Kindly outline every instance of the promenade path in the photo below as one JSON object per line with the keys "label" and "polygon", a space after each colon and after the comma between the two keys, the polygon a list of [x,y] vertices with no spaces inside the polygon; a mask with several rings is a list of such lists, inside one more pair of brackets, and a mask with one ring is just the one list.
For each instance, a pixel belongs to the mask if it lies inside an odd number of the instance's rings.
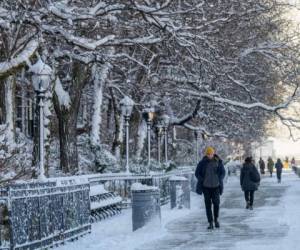
{"label": "promenade path", "polygon": [[246,210],[243,194],[240,188],[238,176],[230,176],[227,181],[222,199],[220,214],[221,229],[206,231],[207,224],[202,196],[192,193],[192,210],[170,210],[169,205],[162,207],[162,227],[147,226],[132,233],[131,210],[124,210],[121,215],[93,224],[92,233],[78,240],[59,247],[63,250],[81,250],[85,249],[94,250],[199,250],[288,250],[300,249],[300,178],[291,172],[285,172],[282,179],[282,183],[278,184],[275,177],[271,178],[267,176],[263,177],[259,189],[255,194],[254,211]]}
{"label": "promenade path", "polygon": [[219,249],[226,250],[254,249],[273,250],[277,249],[286,250],[300,249],[299,241],[300,235],[300,179],[292,172],[283,173],[283,180],[281,184],[276,183],[276,177],[271,178],[267,176],[263,177],[260,188],[255,194],[255,198],[254,211],[245,210],[245,202],[239,186],[239,179],[236,177],[230,177],[226,186],[222,204],[220,218],[221,228],[211,232],[206,230],[207,224],[204,209],[197,210],[184,217],[171,222],[166,225],[169,234],[161,239],[150,242],[135,249],[142,250],[182,250],[215,250]]}

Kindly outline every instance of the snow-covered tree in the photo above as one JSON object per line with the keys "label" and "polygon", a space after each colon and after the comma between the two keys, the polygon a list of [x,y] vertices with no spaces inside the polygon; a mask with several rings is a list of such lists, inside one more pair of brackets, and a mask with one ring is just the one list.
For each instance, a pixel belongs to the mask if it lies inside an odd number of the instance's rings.
{"label": "snow-covered tree", "polygon": [[[161,0],[67,1],[63,0],[43,1],[32,1],[2,0],[0,4],[0,83],[6,94],[7,103],[0,102],[0,120],[4,117],[10,131],[14,131],[14,84],[20,84],[19,77],[30,83],[29,67],[41,57],[53,70],[53,84],[49,91],[49,108],[53,105],[55,113],[45,110],[51,119],[50,134],[52,147],[59,142],[59,164],[63,172],[74,174],[79,170],[81,164],[90,166],[90,170],[105,171],[103,166],[120,164],[123,152],[124,122],[119,103],[124,96],[130,96],[136,104],[130,122],[131,148],[138,160],[145,157],[146,126],[142,113],[149,100],[155,100],[162,111],[157,112],[152,130],[159,120],[159,114],[166,113],[171,117],[169,135],[173,142],[170,152],[175,156],[177,148],[184,150],[193,145],[195,131],[224,144],[219,138],[223,136],[227,140],[248,142],[259,139],[265,132],[266,121],[276,117],[289,126],[299,127],[299,119],[287,117],[283,110],[298,98],[299,34],[291,26],[285,14],[290,7],[276,0],[222,1],[174,0]],[[78,120],[84,116],[85,122],[79,125]],[[152,132],[152,142],[156,138]]]}

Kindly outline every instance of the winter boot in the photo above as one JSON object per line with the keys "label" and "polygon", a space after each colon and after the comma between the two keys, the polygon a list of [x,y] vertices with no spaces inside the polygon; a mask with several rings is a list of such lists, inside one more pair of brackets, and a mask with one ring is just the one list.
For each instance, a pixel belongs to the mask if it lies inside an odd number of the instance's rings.
{"label": "winter boot", "polygon": [[253,210],[253,206],[251,204],[249,207],[250,210]]}
{"label": "winter boot", "polygon": [[250,204],[251,203],[247,202],[246,207],[246,209],[249,209],[250,208]]}
{"label": "winter boot", "polygon": [[219,220],[215,220],[215,228],[220,228],[220,225],[218,221]]}
{"label": "winter boot", "polygon": [[213,230],[214,229],[213,224],[214,223],[210,222],[208,227],[206,228],[209,230]]}

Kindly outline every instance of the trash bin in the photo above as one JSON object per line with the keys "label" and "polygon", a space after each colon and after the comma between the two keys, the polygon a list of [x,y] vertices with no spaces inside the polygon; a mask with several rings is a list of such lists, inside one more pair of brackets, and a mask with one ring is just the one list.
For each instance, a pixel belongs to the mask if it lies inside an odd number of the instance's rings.
{"label": "trash bin", "polygon": [[159,227],[161,219],[160,204],[160,190],[156,187],[143,185],[139,183],[135,183],[131,186],[132,204],[132,219],[133,231],[134,231],[150,223],[154,225]]}
{"label": "trash bin", "polygon": [[174,176],[170,178],[170,195],[171,205],[171,209],[176,208],[180,209],[185,208],[190,209],[190,183],[188,179],[184,177],[178,176]]}

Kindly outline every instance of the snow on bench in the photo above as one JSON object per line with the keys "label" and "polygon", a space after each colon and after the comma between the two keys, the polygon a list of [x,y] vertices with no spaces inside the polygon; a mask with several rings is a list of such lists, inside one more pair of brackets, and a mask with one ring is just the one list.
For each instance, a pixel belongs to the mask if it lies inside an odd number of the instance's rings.
{"label": "snow on bench", "polygon": [[95,210],[101,208],[118,204],[122,202],[122,198],[120,197],[112,197],[114,198],[109,198],[102,201],[96,202],[92,202],[91,205],[91,210]]}
{"label": "snow on bench", "polygon": [[95,222],[101,220],[102,220],[120,213],[121,212],[122,204],[122,199],[120,196],[113,192],[111,192],[105,189],[103,185],[99,184],[98,185],[94,185],[90,187],[91,212],[91,214],[90,218],[91,222]]}

